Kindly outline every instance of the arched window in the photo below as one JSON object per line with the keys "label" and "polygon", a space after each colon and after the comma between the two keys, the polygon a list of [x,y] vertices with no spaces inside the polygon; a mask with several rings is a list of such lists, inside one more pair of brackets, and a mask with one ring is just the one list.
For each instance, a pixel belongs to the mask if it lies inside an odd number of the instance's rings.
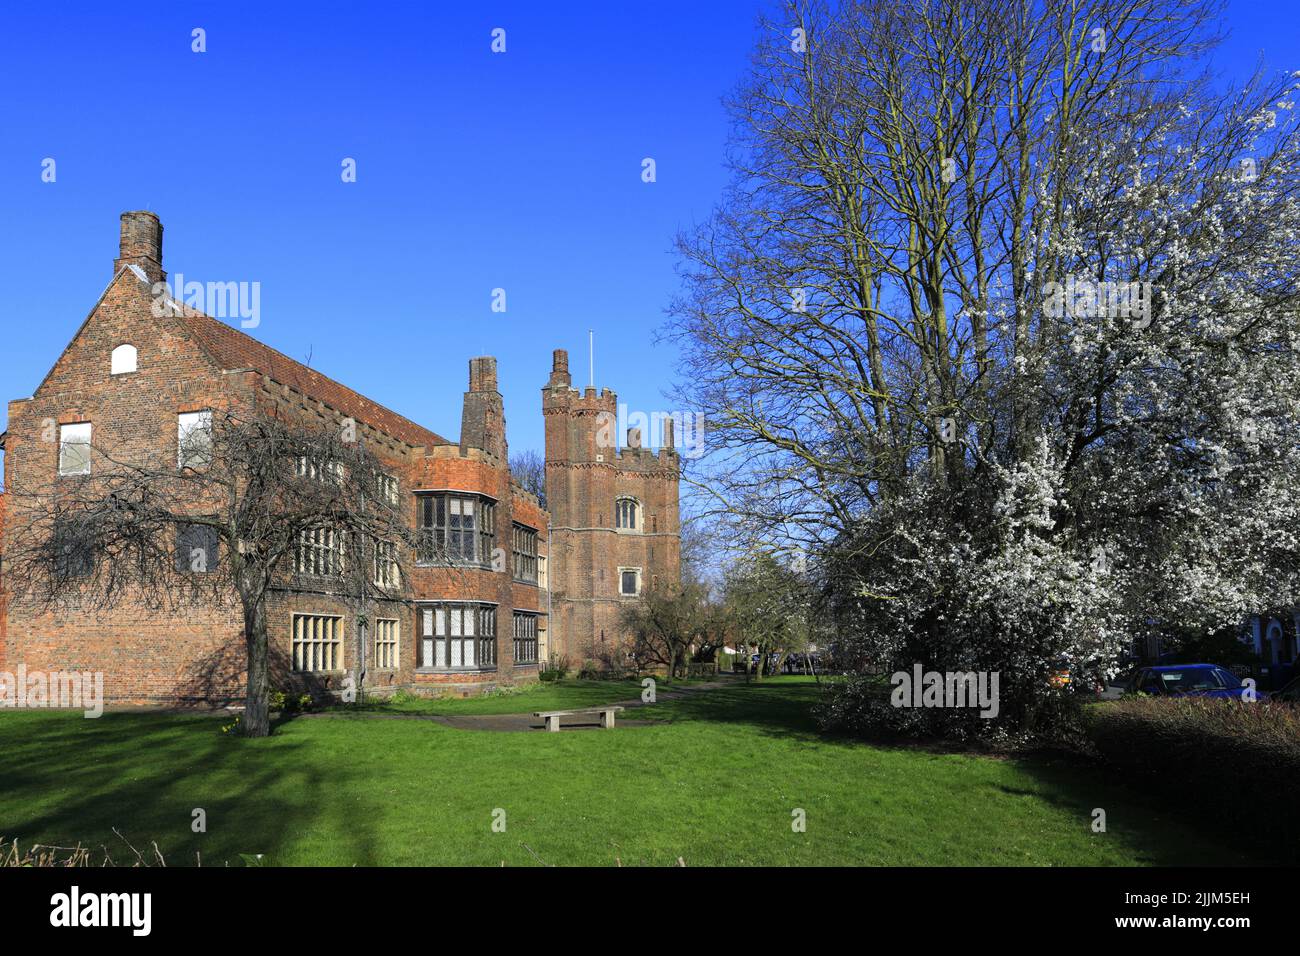
{"label": "arched window", "polygon": [[641,511],[639,502],[635,498],[623,497],[616,500],[616,529],[633,531],[641,529]]}
{"label": "arched window", "polygon": [[137,349],[133,345],[123,344],[114,349],[111,355],[111,374],[115,375],[129,373],[137,371]]}

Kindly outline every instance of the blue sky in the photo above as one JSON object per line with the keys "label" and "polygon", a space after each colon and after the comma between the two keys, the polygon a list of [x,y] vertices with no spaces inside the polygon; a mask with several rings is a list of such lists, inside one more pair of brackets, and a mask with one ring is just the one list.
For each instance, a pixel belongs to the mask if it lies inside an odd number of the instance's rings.
{"label": "blue sky", "polygon": [[[456,437],[470,356],[497,355],[512,449],[542,448],[541,392],[553,347],[569,348],[576,384],[585,384],[587,330],[596,330],[596,384],[614,388],[633,411],[671,410],[662,394],[676,372],[673,347],[653,341],[677,285],[671,246],[675,232],[707,216],[727,181],[723,161],[728,125],[720,100],[741,79],[755,40],[759,0],[693,2],[314,4],[171,3],[8,5],[0,18],[0,271],[7,294],[0,299],[0,430],[7,400],[30,395],[110,279],[120,212],[144,207],[159,213],[165,227],[165,268],[188,279],[261,283],[261,324],[251,334],[444,435]],[[1270,68],[1300,70],[1295,0],[1232,0],[1225,23],[1233,33],[1212,64],[1226,77],[1243,77],[1262,55]],[[507,53],[491,53],[491,30],[505,28]],[[340,181],[344,157],[357,160],[357,183]],[[191,30],[206,30],[207,53],[191,53]],[[57,182],[40,181],[45,157],[57,162]],[[640,178],[645,156],[656,160],[657,183]],[[495,288],[506,290],[506,313],[491,310]]]}

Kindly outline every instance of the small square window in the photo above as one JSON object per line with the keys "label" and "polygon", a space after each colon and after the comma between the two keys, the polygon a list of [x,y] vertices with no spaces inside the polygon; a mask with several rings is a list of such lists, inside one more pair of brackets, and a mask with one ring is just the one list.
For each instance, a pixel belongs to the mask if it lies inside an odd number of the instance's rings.
{"label": "small square window", "polygon": [[176,560],[177,570],[183,573],[209,573],[218,569],[218,559],[219,537],[214,529],[203,525],[183,524],[178,527]]}
{"label": "small square window", "polygon": [[640,593],[640,569],[620,569],[620,593],[625,596],[634,596]]}

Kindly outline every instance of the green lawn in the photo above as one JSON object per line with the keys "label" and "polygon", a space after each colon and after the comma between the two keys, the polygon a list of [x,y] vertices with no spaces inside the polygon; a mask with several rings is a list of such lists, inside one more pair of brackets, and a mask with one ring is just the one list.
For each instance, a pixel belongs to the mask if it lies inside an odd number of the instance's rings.
{"label": "green lawn", "polygon": [[[431,721],[355,717],[299,718],[282,722],[268,740],[247,740],[221,733],[225,718],[118,712],[93,720],[58,712],[0,712],[0,835],[30,843],[107,845],[119,860],[128,857],[113,828],[142,849],[155,840],[171,866],[193,863],[198,850],[205,865],[239,864],[243,854],[263,853],[274,864],[387,865],[430,864],[669,864],[681,857],[689,864],[929,864],[1042,865],[1249,863],[1242,851],[1169,818],[1152,804],[1099,781],[1093,772],[1069,764],[938,754],[821,739],[807,716],[817,689],[799,678],[769,684],[731,687],[636,711],[656,725],[552,734],[454,730]],[[481,701],[443,702],[443,706],[508,711],[634,696],[639,687],[572,683]],[[1108,833],[1094,835],[1089,826],[1094,806],[1108,811]],[[207,810],[207,833],[190,832],[193,808]],[[791,832],[793,809],[806,810],[807,832]],[[496,809],[505,810],[506,832],[491,829]]]}
{"label": "green lawn", "polygon": [[[460,715],[511,714],[586,707],[613,702],[640,698],[643,689],[639,680],[604,681],[570,679],[551,683],[535,683],[518,690],[465,698],[404,696],[396,701],[377,699],[365,703],[364,710],[376,712],[454,716]],[[657,690],[668,691],[705,683],[698,679],[669,681],[657,678]],[[330,708],[334,711],[346,711],[346,706]]]}

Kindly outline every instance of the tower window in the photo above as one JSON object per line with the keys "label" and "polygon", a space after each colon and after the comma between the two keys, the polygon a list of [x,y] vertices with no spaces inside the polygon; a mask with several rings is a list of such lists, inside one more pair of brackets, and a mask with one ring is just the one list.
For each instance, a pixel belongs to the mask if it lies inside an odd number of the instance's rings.
{"label": "tower window", "polygon": [[636,596],[640,594],[641,586],[641,568],[620,568],[620,594],[624,596]]}
{"label": "tower window", "polygon": [[616,529],[632,531],[641,530],[641,509],[638,501],[634,498],[627,497],[616,500]]}

